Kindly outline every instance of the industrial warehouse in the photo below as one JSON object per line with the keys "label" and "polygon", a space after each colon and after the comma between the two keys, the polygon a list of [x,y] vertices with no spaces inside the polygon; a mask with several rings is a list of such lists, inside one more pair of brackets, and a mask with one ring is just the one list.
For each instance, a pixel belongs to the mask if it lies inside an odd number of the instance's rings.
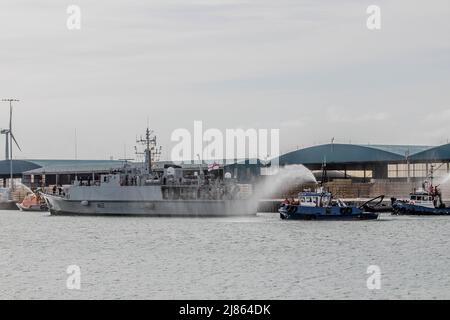
{"label": "industrial warehouse", "polygon": [[[323,183],[328,190],[337,196],[344,198],[370,198],[381,194],[391,197],[403,197],[422,184],[432,174],[437,184],[450,174],[450,143],[438,146],[392,145],[370,145],[340,144],[334,143],[314,146],[287,153],[279,157],[278,162],[281,167],[293,165],[303,165],[314,173],[317,180]],[[22,183],[33,189],[44,186],[71,184],[75,180],[97,180],[100,175],[122,167],[123,161],[113,160],[14,160],[12,164],[14,179],[21,179]],[[219,164],[217,170],[218,174],[223,176],[227,171],[240,182],[254,184],[262,179],[271,178],[264,175],[264,169],[271,164],[257,161],[242,160],[230,165]],[[7,186],[7,181],[10,177],[10,160],[2,160],[0,164],[0,178],[3,186]],[[208,171],[208,163],[184,165],[185,169]],[[154,171],[160,171],[174,164],[167,161],[160,161],[155,163]],[[295,193],[305,186],[300,185],[291,190],[286,190],[277,197],[284,197]],[[450,187],[445,184],[440,186],[445,199],[450,199]]]}

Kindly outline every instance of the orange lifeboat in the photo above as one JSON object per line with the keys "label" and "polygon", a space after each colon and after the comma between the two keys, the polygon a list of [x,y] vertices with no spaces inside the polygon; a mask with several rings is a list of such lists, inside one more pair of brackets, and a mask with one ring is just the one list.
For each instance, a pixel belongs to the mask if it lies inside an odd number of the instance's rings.
{"label": "orange lifeboat", "polygon": [[35,194],[36,193],[31,193],[27,195],[21,203],[17,203],[17,207],[22,211],[45,211],[46,207],[39,195]]}

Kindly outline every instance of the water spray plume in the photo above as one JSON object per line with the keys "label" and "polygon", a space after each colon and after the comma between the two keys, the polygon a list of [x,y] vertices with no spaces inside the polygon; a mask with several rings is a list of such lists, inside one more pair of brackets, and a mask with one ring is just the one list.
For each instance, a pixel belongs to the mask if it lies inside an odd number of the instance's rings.
{"label": "water spray plume", "polygon": [[311,171],[302,165],[290,165],[279,169],[277,173],[271,176],[266,176],[264,180],[255,186],[255,194],[259,200],[264,197],[272,197],[277,194],[280,190],[284,190],[297,187],[306,184],[317,184],[317,181]]}
{"label": "water spray plume", "polygon": [[443,178],[440,182],[439,184],[445,184],[449,182],[450,182],[450,174],[447,174],[447,175],[443,177]]}

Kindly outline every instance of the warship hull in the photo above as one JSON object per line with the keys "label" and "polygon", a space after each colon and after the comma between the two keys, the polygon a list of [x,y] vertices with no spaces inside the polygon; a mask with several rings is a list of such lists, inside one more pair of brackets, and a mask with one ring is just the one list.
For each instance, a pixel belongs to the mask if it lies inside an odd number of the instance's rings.
{"label": "warship hull", "polygon": [[104,215],[127,216],[144,216],[167,217],[207,217],[230,216],[243,216],[256,215],[257,209],[257,202],[249,200],[163,200],[129,201],[123,200],[87,201],[71,200],[52,195],[43,195],[46,201],[51,215]]}

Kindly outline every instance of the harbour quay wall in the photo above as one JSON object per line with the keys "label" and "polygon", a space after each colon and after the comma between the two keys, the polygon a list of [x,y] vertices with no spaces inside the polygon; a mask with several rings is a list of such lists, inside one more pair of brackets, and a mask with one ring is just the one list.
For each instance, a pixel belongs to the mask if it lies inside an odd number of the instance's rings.
{"label": "harbour quay wall", "polygon": [[[335,180],[325,183],[324,184],[324,189],[332,193],[335,197],[345,199],[353,199],[362,198],[367,199],[376,197],[382,195],[389,199],[392,198],[402,199],[407,198],[411,192],[422,187],[422,181],[416,181],[411,182],[401,181],[394,181],[387,179],[373,179],[368,182],[356,182],[351,179],[333,179]],[[296,198],[299,192],[309,189],[313,190],[318,186],[313,184],[302,184],[289,187],[285,186],[279,190],[272,192],[274,193],[269,196],[264,197],[267,199],[283,199],[292,197]],[[439,186],[439,188],[442,193],[443,198],[446,202],[450,201],[450,183]]]}

